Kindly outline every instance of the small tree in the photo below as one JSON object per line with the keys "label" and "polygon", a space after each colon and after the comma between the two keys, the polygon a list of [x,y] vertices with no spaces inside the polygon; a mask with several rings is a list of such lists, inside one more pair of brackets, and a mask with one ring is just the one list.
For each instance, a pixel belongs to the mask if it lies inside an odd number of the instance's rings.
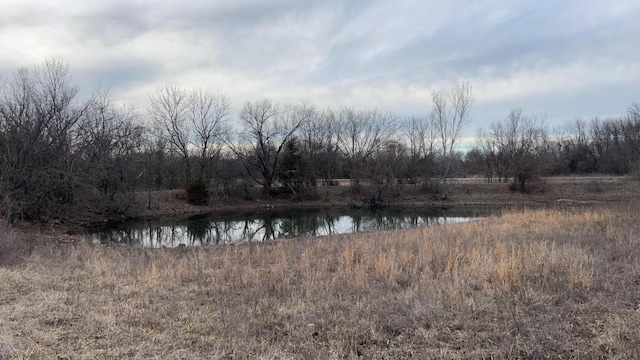
{"label": "small tree", "polygon": [[310,184],[309,164],[306,158],[300,141],[295,136],[286,142],[280,163],[278,166],[278,179],[282,184],[286,188],[295,196],[303,192]]}
{"label": "small tree", "polygon": [[195,205],[204,205],[208,203],[209,199],[209,193],[206,182],[202,178],[198,178],[187,185],[186,189],[188,202]]}

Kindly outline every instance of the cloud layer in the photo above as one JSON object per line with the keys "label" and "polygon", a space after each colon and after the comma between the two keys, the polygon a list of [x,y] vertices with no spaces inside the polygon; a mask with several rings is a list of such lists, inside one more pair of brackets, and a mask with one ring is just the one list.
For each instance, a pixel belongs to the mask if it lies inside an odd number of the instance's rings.
{"label": "cloud layer", "polygon": [[640,22],[640,3],[636,1],[483,1],[469,2],[457,0],[447,2],[400,0],[342,0],[306,1],[284,0],[188,1],[72,1],[6,0],[0,18],[0,72],[5,73],[41,63],[48,56],[61,56],[68,61],[75,79],[83,86],[98,82],[111,84],[117,97],[143,105],[148,95],[164,83],[173,82],[229,94],[238,110],[244,101],[268,98],[284,102],[296,102],[303,99],[317,106],[375,108],[406,114],[429,112],[431,90],[450,86],[463,80],[470,81],[476,94],[473,129],[504,118],[512,108],[522,107],[525,112],[546,114],[552,122],[578,117],[609,116],[623,113],[628,105],[640,99]]}

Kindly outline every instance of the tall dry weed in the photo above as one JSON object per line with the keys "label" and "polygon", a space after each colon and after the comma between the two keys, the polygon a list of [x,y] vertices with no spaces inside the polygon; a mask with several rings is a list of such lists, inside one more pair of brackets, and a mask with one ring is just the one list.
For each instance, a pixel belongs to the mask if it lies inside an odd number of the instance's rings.
{"label": "tall dry weed", "polygon": [[14,266],[22,264],[29,255],[34,247],[38,245],[36,241],[29,238],[17,230],[6,228],[3,227],[0,231],[0,267],[5,266]]}
{"label": "tall dry weed", "polygon": [[[637,213],[624,210],[588,209],[581,211],[543,210],[508,213],[477,222],[411,230],[349,235],[316,239],[294,239],[274,243],[180,249],[138,249],[80,245],[66,252],[42,250],[25,269],[0,269],[0,303],[19,302],[9,311],[0,312],[0,321],[15,328],[30,329],[28,338],[16,340],[6,348],[17,354],[32,351],[35,357],[70,348],[83,359],[104,354],[113,358],[196,357],[214,353],[225,359],[273,356],[284,358],[388,358],[436,356],[459,358],[571,357],[573,353],[592,358],[630,354],[629,345],[638,344],[640,336],[632,331],[640,319],[636,304],[640,224]],[[36,303],[45,320],[29,313]],[[11,317],[21,319],[23,325],[6,320]]]}

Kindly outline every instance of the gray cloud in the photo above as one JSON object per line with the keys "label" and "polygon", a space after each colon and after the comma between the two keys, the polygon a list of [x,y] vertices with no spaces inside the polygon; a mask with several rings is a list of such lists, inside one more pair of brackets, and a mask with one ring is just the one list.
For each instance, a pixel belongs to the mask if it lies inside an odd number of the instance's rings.
{"label": "gray cloud", "polygon": [[527,1],[508,2],[488,0],[470,3],[460,0],[445,2],[394,0],[261,1],[257,0],[176,2],[165,0],[67,1],[65,6],[40,0],[11,0],[0,15],[0,45],[7,55],[0,59],[0,70],[4,72],[35,64],[51,54],[66,57],[78,81],[89,82],[96,79],[113,85],[120,97],[140,102],[163,82],[180,82],[228,93],[239,107],[244,101],[267,97],[280,101],[297,101],[302,98],[320,106],[338,106],[376,107],[403,113],[429,112],[429,92],[433,89],[452,85],[462,80],[469,80],[476,90],[475,126],[484,126],[517,106],[556,119],[623,113],[631,102],[640,100],[640,54],[638,50],[640,4],[635,1]]}

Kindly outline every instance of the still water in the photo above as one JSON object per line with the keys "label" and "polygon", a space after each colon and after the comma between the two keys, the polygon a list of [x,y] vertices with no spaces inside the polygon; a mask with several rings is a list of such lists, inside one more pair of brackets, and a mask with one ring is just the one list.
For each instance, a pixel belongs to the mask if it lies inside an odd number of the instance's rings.
{"label": "still water", "polygon": [[487,216],[490,212],[477,209],[392,208],[381,210],[355,210],[347,208],[334,208],[330,209],[310,209],[278,210],[199,215],[190,217],[127,222],[117,226],[100,230],[87,234],[94,243],[115,244],[148,247],[176,247],[180,245],[194,246],[261,241],[267,241],[284,238],[307,236],[324,236],[334,234],[413,228],[448,223],[462,222]]}

